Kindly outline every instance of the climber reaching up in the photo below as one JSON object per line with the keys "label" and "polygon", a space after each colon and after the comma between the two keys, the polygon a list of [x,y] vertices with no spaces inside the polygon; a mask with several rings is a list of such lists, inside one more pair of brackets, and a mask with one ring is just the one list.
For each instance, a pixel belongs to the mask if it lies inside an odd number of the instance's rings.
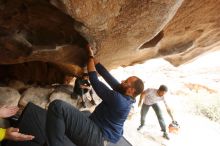
{"label": "climber reaching up", "polygon": [[[135,76],[130,77],[120,83],[96,60],[93,54],[92,48],[88,46],[89,60],[88,58],[87,68],[90,81],[93,88],[96,93],[103,101],[97,106],[92,114],[88,117],[84,116],[81,112],[69,104],[64,102],[60,100],[56,100],[52,102],[49,106],[47,116],[46,129],[48,141],[48,146],[63,146],[64,140],[64,134],[75,144],[79,146],[103,146],[105,142],[110,142],[115,143],[119,140],[123,133],[123,126],[126,119],[128,115],[132,105],[135,101],[136,96],[140,94],[143,91],[144,87],[142,80]],[[98,79],[97,72],[105,79],[105,81],[109,84],[111,88],[108,87]]]}

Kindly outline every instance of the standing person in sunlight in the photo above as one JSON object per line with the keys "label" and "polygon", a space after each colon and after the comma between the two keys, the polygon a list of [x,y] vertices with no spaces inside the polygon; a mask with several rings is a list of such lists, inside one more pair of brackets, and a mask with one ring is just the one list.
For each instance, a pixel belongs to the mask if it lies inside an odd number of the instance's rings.
{"label": "standing person in sunlight", "polygon": [[[151,106],[155,112],[159,122],[161,129],[161,130],[163,133],[163,137],[169,140],[169,138],[168,134],[166,130],[166,125],[164,119],[162,115],[162,112],[160,108],[158,103],[161,101],[163,101],[166,107],[167,111],[170,116],[173,122],[174,120],[174,119],[170,109],[165,99],[164,95],[167,93],[168,89],[165,85],[160,85],[159,89],[147,88],[149,89],[144,90],[141,95],[140,98],[138,105],[139,107],[142,105],[141,109],[141,123],[137,130],[138,130],[142,129],[145,123],[145,118],[148,111]],[[142,100],[143,100],[143,104],[142,104]]]}

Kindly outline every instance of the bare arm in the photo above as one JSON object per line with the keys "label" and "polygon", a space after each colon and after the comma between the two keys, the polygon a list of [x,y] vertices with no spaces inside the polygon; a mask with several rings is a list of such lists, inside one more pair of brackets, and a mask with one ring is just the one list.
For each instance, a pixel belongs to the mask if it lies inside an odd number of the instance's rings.
{"label": "bare arm", "polygon": [[[109,88],[103,83],[98,79],[95,66],[94,57],[90,57],[87,64],[87,68],[89,75],[90,82],[93,88],[96,93],[105,103],[115,106],[117,106],[119,102],[118,103],[118,98],[117,93],[113,91]],[[92,56],[93,56],[91,48],[89,48],[89,55]]]}
{"label": "bare arm", "polygon": [[[117,90],[118,85],[120,84],[109,72],[104,66],[99,63],[99,61],[98,61],[93,57],[93,63],[95,67],[95,69],[99,75],[101,75],[106,82],[110,85],[113,90]],[[90,47],[88,48],[89,56],[93,56],[93,53],[92,48]]]}
{"label": "bare arm", "polygon": [[171,110],[168,105],[165,99],[164,102],[164,103],[167,111],[172,120],[173,122],[174,120]]}
{"label": "bare arm", "polygon": [[95,65],[99,63],[100,63],[95,57],[94,59],[94,63]]}
{"label": "bare arm", "polygon": [[[94,62],[95,58],[94,60],[94,55],[91,47],[88,47],[88,51],[89,55],[90,56],[87,64],[87,68],[88,72],[96,71],[95,64],[95,60]],[[97,62],[96,61],[96,63],[97,63]]]}
{"label": "bare arm", "polygon": [[139,103],[138,102],[138,106],[139,108],[142,104],[142,100],[143,100],[147,93],[146,92],[142,92],[140,96]]}

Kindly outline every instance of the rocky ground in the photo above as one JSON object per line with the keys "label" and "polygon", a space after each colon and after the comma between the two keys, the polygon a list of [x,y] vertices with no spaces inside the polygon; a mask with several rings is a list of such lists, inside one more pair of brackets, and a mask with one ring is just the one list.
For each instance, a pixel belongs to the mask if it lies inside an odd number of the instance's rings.
{"label": "rocky ground", "polygon": [[[171,140],[168,141],[162,138],[162,134],[154,112],[151,108],[146,118],[146,126],[141,131],[137,131],[137,127],[139,126],[140,112],[140,108],[138,108],[136,103],[132,112],[132,116],[127,121],[125,125],[125,137],[131,142],[133,146],[143,146],[147,145],[154,146],[193,146],[197,145],[201,146],[205,146],[209,145],[216,146],[220,145],[220,139],[219,141],[220,131],[220,83],[220,63],[217,61],[220,56],[220,52],[214,52],[201,57],[189,63],[176,68],[171,65],[162,59],[157,59],[148,61],[143,64],[141,64],[131,67],[117,69],[111,72],[116,75],[118,79],[122,79],[132,74],[141,77],[145,82],[145,88],[151,87],[158,88],[160,84],[166,84],[169,88],[169,92],[167,96],[168,102],[172,109],[176,120],[178,121],[181,127],[178,135],[170,134]],[[165,107],[162,105],[167,125],[172,121],[166,112]]]}

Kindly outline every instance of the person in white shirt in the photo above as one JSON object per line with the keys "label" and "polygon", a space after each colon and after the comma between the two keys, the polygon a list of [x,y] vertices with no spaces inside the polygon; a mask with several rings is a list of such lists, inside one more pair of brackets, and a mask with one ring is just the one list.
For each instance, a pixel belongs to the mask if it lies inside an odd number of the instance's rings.
{"label": "person in white shirt", "polygon": [[[168,89],[165,85],[160,85],[159,89],[157,89],[149,88],[143,91],[140,97],[140,99],[138,105],[140,107],[142,105],[141,110],[141,123],[137,130],[139,130],[144,127],[145,122],[145,118],[148,111],[150,107],[152,107],[156,114],[161,128],[161,130],[163,133],[163,137],[169,140],[169,137],[167,132],[166,131],[166,125],[164,119],[162,115],[162,112],[158,104],[158,102],[163,101],[166,107],[167,111],[170,116],[173,122],[174,120],[174,119],[172,115],[171,111],[167,104],[166,99],[165,101],[164,95],[167,93]],[[142,104],[142,100],[143,100],[143,104]]]}

